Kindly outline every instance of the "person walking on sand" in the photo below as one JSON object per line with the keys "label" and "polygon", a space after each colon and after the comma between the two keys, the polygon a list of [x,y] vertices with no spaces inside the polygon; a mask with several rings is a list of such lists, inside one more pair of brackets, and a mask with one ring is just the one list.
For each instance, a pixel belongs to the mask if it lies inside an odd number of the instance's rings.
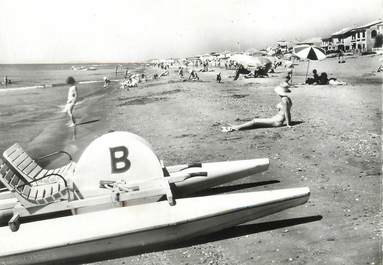
{"label": "person walking on sand", "polygon": [[76,123],[75,119],[73,115],[73,110],[78,98],[77,88],[75,85],[76,82],[74,78],[70,76],[66,79],[66,83],[71,86],[70,87],[68,91],[68,97],[66,105],[64,109],[65,113],[66,111],[70,119],[70,122],[69,127],[72,127],[76,125]]}
{"label": "person walking on sand", "polygon": [[183,67],[181,67],[183,66],[179,67],[178,75],[180,79],[183,79],[184,77]]}
{"label": "person walking on sand", "polygon": [[219,72],[216,77],[216,81],[219,83],[221,83],[222,77],[221,76],[221,72]]}
{"label": "person walking on sand", "polygon": [[111,82],[105,75],[103,79],[104,81],[104,88],[108,87],[110,84]]}
{"label": "person walking on sand", "polygon": [[222,127],[222,132],[230,132],[239,130],[243,130],[255,128],[281,127],[286,121],[287,127],[291,127],[291,115],[290,111],[292,106],[292,100],[288,96],[291,91],[288,89],[289,85],[285,82],[283,82],[273,90],[281,97],[281,102],[277,104],[278,113],[274,116],[270,118],[256,118],[246,123],[239,125],[233,125]]}
{"label": "person walking on sand", "polygon": [[344,57],[342,49],[339,49],[338,54],[338,63],[344,63],[345,61],[344,62]]}

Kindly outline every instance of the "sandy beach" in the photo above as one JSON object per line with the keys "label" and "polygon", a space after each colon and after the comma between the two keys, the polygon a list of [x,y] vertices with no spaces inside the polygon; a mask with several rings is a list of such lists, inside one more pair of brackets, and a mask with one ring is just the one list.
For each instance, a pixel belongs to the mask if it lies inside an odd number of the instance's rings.
{"label": "sandy beach", "polygon": [[[68,119],[59,109],[66,102],[67,86],[24,90],[0,91],[0,124],[1,132],[0,147],[2,151],[15,142],[19,143],[35,157],[63,149],[73,154],[75,160],[79,158],[85,147],[94,139],[111,130],[125,130],[138,134],[151,143],[157,155],[168,165],[191,162],[220,161],[268,157],[271,161],[270,168],[259,177],[263,181],[256,181],[251,177],[210,190],[202,194],[251,191],[308,186],[311,190],[311,197],[307,204],[249,223],[156,252],[139,254],[131,257],[120,257],[91,264],[167,264],[171,265],[188,264],[373,264],[380,264],[382,253],[381,231],[382,227],[381,195],[382,182],[381,178],[382,74],[375,72],[379,64],[379,56],[346,57],[346,63],[338,64],[336,58],[310,63],[310,70],[315,68],[348,83],[343,86],[319,85],[301,85],[304,81],[307,63],[301,62],[295,67],[291,97],[293,102],[292,113],[293,127],[256,129],[229,133],[221,133],[221,126],[249,121],[255,117],[265,118],[274,115],[279,98],[272,89],[282,81],[287,69],[280,67],[267,78],[242,78],[233,82],[233,70],[217,69],[213,72],[199,73],[200,80],[183,82],[178,78],[177,69],[170,69],[169,76],[139,84],[137,88],[121,90],[118,82],[112,82],[110,87],[104,88],[102,83],[82,84],[78,86],[81,104],[76,106],[75,115],[81,123],[75,130],[65,125]],[[218,71],[222,72],[223,83],[216,83],[215,78]],[[53,167],[65,161],[57,160],[48,162],[47,167]],[[152,73],[155,69],[149,68],[143,71]],[[89,80],[82,76],[79,80]]]}

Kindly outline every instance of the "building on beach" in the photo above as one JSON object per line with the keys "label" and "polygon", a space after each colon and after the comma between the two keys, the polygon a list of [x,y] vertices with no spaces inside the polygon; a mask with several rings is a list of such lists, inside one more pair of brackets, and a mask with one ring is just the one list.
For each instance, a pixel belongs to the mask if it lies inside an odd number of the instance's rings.
{"label": "building on beach", "polygon": [[340,30],[332,34],[330,37],[322,38],[321,46],[327,53],[336,52],[340,50],[344,52],[352,52],[356,53],[363,52],[370,52],[382,48],[383,22],[382,20],[378,20],[369,23],[365,25],[353,27],[348,27]]}

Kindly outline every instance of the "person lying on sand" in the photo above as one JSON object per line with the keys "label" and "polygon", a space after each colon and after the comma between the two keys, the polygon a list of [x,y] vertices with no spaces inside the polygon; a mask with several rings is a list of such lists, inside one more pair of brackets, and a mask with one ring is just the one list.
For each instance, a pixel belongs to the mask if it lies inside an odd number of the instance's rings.
{"label": "person lying on sand", "polygon": [[310,84],[327,85],[346,85],[346,82],[340,81],[335,78],[328,78],[328,76],[326,72],[322,72],[320,76],[318,76],[317,71],[315,68],[313,71],[313,78],[309,78],[306,80],[306,84]]}
{"label": "person lying on sand", "polygon": [[76,125],[75,119],[73,115],[73,110],[78,98],[77,88],[75,85],[76,82],[74,78],[70,76],[66,79],[66,83],[69,85],[71,85],[68,91],[68,97],[66,105],[64,109],[64,112],[68,112],[67,113],[70,119],[70,122],[69,127],[72,127]]}
{"label": "person lying on sand", "polygon": [[195,80],[199,80],[199,77],[196,71],[194,70],[190,70],[190,74],[188,79],[191,80],[189,79]]}
{"label": "person lying on sand", "polygon": [[169,71],[167,70],[166,70],[160,74],[159,77],[168,76],[169,75]]}
{"label": "person lying on sand", "polygon": [[291,112],[290,112],[292,105],[292,100],[288,97],[288,93],[290,93],[289,86],[286,82],[283,82],[273,90],[281,97],[281,102],[277,104],[278,113],[274,116],[270,118],[256,118],[250,121],[243,124],[237,125],[233,125],[222,127],[222,132],[230,132],[239,130],[243,130],[255,128],[281,127],[286,120],[287,127],[291,127]]}

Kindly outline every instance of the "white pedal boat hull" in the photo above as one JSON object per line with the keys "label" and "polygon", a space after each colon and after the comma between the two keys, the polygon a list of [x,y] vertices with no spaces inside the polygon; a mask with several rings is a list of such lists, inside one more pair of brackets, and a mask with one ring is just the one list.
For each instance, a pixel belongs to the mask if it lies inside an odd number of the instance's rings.
{"label": "white pedal boat hull", "polygon": [[[207,172],[207,176],[199,176],[187,179],[181,182],[174,183],[172,187],[176,196],[184,196],[205,190],[209,188],[246,177],[258,173],[268,170],[269,164],[269,159],[265,158],[259,159],[243,160],[219,162],[202,163],[202,167],[194,167],[183,170],[180,172],[184,173]],[[0,224],[8,222],[9,219],[12,214],[12,210],[17,202],[17,200],[12,193],[6,191],[0,193]],[[185,167],[188,165],[178,165],[167,167],[170,171],[176,171]],[[171,173],[171,175],[176,175],[176,173]]]}
{"label": "white pedal boat hull", "polygon": [[126,256],[153,249],[160,246],[214,232],[272,214],[285,209],[303,204],[308,200],[310,192],[307,187],[279,190],[217,195],[212,196],[178,199],[175,206],[170,206],[167,201],[157,202],[113,209],[22,224],[18,232],[11,232],[8,227],[0,227],[0,264],[34,264],[63,262],[90,261],[101,258],[105,258],[112,253],[121,252]]}
{"label": "white pedal boat hull", "polygon": [[[195,167],[182,170],[183,173],[208,172],[208,176],[193,177],[180,182],[174,183],[174,192],[178,195],[186,195],[205,190],[205,189],[243,178],[254,174],[262,172],[267,170],[269,166],[269,158],[260,158],[262,159],[241,160],[220,162],[202,163],[202,167]],[[183,168],[187,165],[178,165],[176,166],[167,167],[170,171],[175,170],[178,168]]]}

